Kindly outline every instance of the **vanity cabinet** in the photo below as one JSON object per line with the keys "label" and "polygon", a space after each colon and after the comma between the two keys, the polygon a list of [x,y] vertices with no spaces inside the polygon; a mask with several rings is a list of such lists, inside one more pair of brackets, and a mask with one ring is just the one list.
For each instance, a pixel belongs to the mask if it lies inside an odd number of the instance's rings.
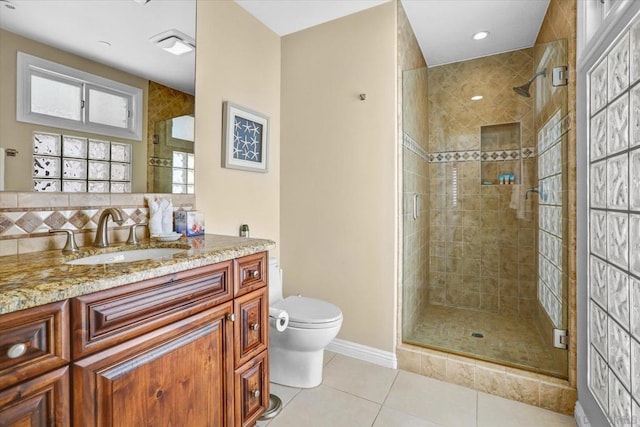
{"label": "vanity cabinet", "polygon": [[231,302],[204,311],[102,351],[73,363],[74,392],[74,403],[81,405],[74,408],[74,426],[233,426],[233,412],[230,408],[233,380],[231,367],[232,353],[229,348],[233,338],[233,332],[226,318],[233,311]]}
{"label": "vanity cabinet", "polygon": [[68,301],[62,301],[0,316],[0,426],[68,426],[70,409],[69,404],[69,379],[68,364],[70,360],[69,343],[69,322]]}
{"label": "vanity cabinet", "polygon": [[[200,426],[253,426],[269,404],[268,359],[268,302],[266,261],[267,252],[260,253],[168,275],[81,296],[64,301],[0,316],[0,413],[0,426],[167,426],[171,425]],[[4,356],[15,343],[25,343],[25,354],[11,358]],[[236,283],[243,278],[244,285]]]}

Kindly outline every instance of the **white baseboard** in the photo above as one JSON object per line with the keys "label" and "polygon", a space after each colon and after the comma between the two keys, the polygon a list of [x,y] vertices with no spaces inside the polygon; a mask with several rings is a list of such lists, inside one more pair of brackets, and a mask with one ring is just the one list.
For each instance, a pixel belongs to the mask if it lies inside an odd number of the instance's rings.
{"label": "white baseboard", "polygon": [[375,348],[340,339],[337,338],[332,340],[326,348],[326,350],[368,362],[388,368],[397,369],[397,358],[395,353],[385,351]]}
{"label": "white baseboard", "polygon": [[578,427],[589,427],[591,423],[589,423],[585,412],[579,401],[576,401],[575,407],[574,410],[574,418]]}

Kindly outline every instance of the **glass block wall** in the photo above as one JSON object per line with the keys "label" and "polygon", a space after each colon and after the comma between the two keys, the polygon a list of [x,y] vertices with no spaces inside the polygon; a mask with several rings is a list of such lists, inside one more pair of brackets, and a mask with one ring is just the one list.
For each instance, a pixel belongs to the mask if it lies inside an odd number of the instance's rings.
{"label": "glass block wall", "polygon": [[562,251],[563,241],[562,206],[562,136],[566,127],[562,119],[560,109],[545,123],[538,133],[538,149],[539,203],[538,288],[538,300],[556,328],[561,328],[563,324],[563,308]]}
{"label": "glass block wall", "polygon": [[54,192],[131,193],[131,145],[126,143],[112,142],[85,138],[81,137],[40,132],[33,132],[33,190],[39,192]]}
{"label": "glass block wall", "polygon": [[640,17],[636,17],[631,27],[610,47],[605,55],[588,73],[589,97],[589,270],[588,277],[589,299],[588,316],[589,388],[613,425],[629,425],[631,418],[640,419]]}

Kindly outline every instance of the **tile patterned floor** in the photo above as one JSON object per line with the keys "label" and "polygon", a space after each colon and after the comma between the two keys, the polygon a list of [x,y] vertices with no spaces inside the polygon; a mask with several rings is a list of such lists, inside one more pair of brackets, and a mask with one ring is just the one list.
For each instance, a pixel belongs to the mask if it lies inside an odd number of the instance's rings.
{"label": "tile patterned floor", "polygon": [[280,397],[284,407],[281,413],[271,421],[258,421],[258,427],[361,427],[434,427],[439,426],[462,427],[544,427],[576,426],[574,418],[542,409],[404,371],[386,368],[326,351],[323,383],[314,389],[300,389],[271,384],[271,392]]}
{"label": "tile patterned floor", "polygon": [[[452,307],[429,305],[418,322],[404,337],[407,342],[418,345],[423,344],[450,351],[477,356],[501,363],[508,363],[518,367],[531,368],[552,375],[566,375],[565,368],[555,360],[533,321],[514,315],[502,315]],[[474,332],[482,333],[484,338],[475,338],[470,335]]]}

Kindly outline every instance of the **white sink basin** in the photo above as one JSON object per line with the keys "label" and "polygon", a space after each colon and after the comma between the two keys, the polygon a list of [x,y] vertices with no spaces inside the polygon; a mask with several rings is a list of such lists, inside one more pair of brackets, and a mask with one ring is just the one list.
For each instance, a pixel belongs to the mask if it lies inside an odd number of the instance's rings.
{"label": "white sink basin", "polygon": [[129,262],[144,260],[160,259],[173,256],[175,254],[180,253],[185,251],[185,249],[177,248],[149,248],[147,249],[140,249],[107,253],[94,255],[76,259],[66,262],[66,264],[79,265],[88,265],[109,264]]}

